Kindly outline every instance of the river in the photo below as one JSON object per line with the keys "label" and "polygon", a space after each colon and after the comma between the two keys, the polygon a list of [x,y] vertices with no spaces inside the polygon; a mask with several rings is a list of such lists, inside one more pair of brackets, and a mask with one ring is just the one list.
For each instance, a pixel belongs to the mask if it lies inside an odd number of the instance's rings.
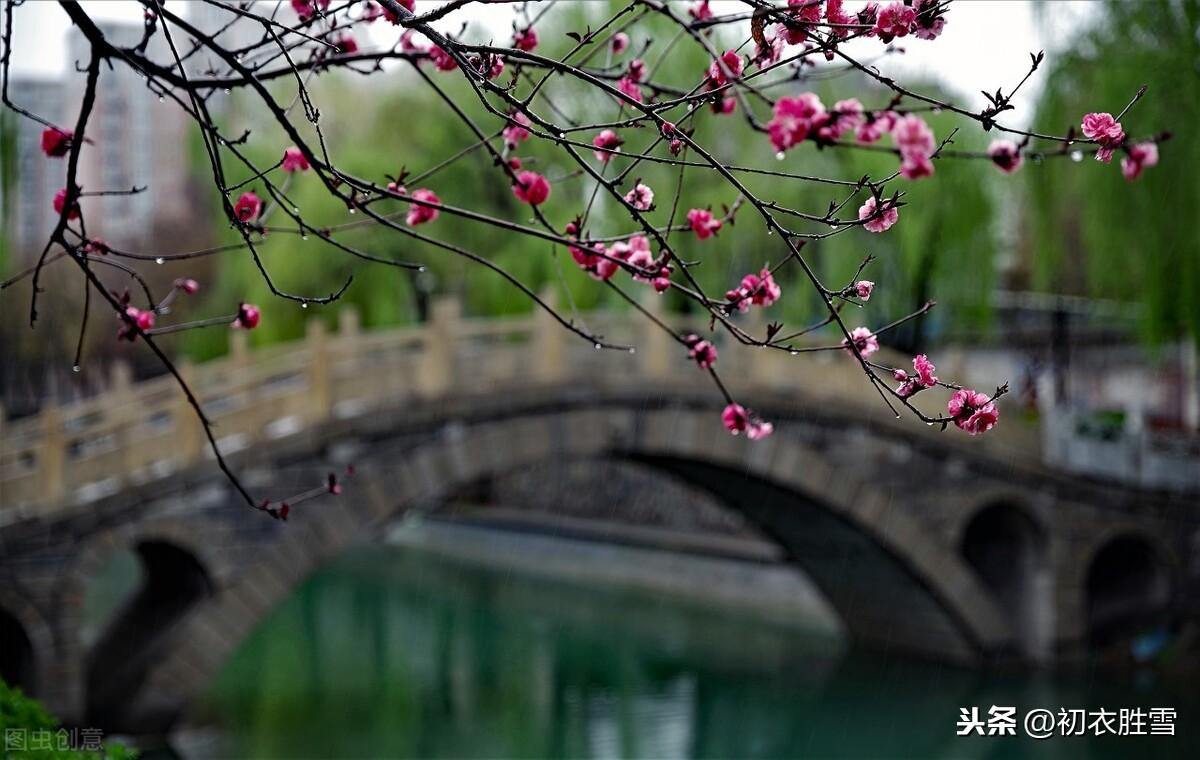
{"label": "river", "polygon": [[249,639],[226,666],[205,700],[205,712],[218,728],[216,741],[200,754],[265,758],[292,757],[899,757],[1060,758],[1181,757],[1182,737],[1070,737],[1038,742],[1022,737],[955,736],[960,707],[1016,706],[1020,715],[1029,708],[1175,707],[1179,732],[1196,715],[1197,690],[1166,685],[1150,671],[1117,676],[1086,667],[1070,674],[976,671],[879,652],[858,651],[819,625],[809,628],[685,599],[521,573],[481,563],[457,561],[411,546],[359,548],[312,575]]}

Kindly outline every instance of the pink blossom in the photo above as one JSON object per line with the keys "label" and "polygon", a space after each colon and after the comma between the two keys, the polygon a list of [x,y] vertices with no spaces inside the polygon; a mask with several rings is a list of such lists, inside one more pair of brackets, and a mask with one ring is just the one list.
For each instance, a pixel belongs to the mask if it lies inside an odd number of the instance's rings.
{"label": "pink blossom", "polygon": [[539,40],[536,32],[532,27],[528,27],[522,30],[515,30],[514,35],[513,46],[521,50],[528,52],[532,51],[537,47]]}
{"label": "pink blossom", "polygon": [[132,306],[126,308],[126,315],[130,317],[135,323],[139,330],[145,331],[153,328],[156,320],[156,313],[152,310],[140,310]]}
{"label": "pink blossom", "polygon": [[[67,194],[67,189],[62,187],[55,195],[53,199],[53,205],[54,211],[58,214],[62,214],[66,204]],[[71,220],[79,218],[80,214],[80,209],[77,199],[67,212],[67,218]]]}
{"label": "pink blossom", "polygon": [[[392,25],[397,25],[401,22],[399,16],[393,12],[390,8],[384,7],[381,10],[382,14]],[[415,0],[398,0],[398,3],[411,13],[415,8]]]}
{"label": "pink blossom", "polygon": [[914,356],[913,362],[914,368],[917,374],[918,381],[920,385],[927,388],[935,386],[938,382],[938,378],[934,373],[937,369],[924,353]]}
{"label": "pink blossom", "polygon": [[531,132],[526,128],[532,124],[523,112],[515,111],[509,115],[511,120],[503,129],[502,134],[509,149],[513,149],[521,142],[529,138]]}
{"label": "pink blossom", "polygon": [[773,424],[766,421],[756,420],[751,422],[747,430],[747,438],[750,440],[759,440],[770,436],[773,432]]}
{"label": "pink blossom", "polygon": [[551,192],[551,186],[549,182],[543,175],[530,171],[521,171],[516,178],[516,182],[512,188],[514,195],[520,200],[534,206],[539,205],[547,200]]}
{"label": "pink blossom", "polygon": [[715,347],[710,341],[702,339],[698,335],[690,334],[684,339],[689,348],[689,357],[699,365],[701,369],[708,370],[713,366],[718,357],[718,353]]}
{"label": "pink blossom", "polygon": [[862,226],[868,231],[874,233],[881,233],[891,228],[898,220],[898,210],[891,201],[885,202],[884,210],[876,215],[877,203],[875,196],[870,196],[859,210],[859,220],[868,220]]}
{"label": "pink blossom", "polygon": [[429,58],[437,69],[441,71],[453,71],[458,67],[458,63],[452,55],[437,45],[431,45],[428,52]]}
{"label": "pink blossom", "polygon": [[624,196],[625,201],[634,208],[640,211],[646,211],[650,210],[653,204],[654,196],[653,190],[648,186],[640,182]]}
{"label": "pink blossom", "polygon": [[644,98],[642,91],[636,80],[626,76],[617,81],[617,89],[627,97],[635,102],[639,103],[643,102]]}
{"label": "pink blossom", "polygon": [[895,38],[906,36],[916,21],[916,13],[914,9],[905,5],[901,1],[893,2],[879,10],[875,24],[874,30],[883,43],[889,43]]}
{"label": "pink blossom", "polygon": [[247,223],[256,219],[261,213],[263,206],[262,202],[256,194],[252,192],[245,192],[239,198],[234,206],[235,217],[242,223]]}
{"label": "pink blossom", "polygon": [[714,235],[716,235],[723,225],[723,222],[719,219],[714,217],[708,209],[693,208],[687,213],[687,218],[691,228],[699,240],[704,240]]}
{"label": "pink blossom", "polygon": [[627,49],[630,43],[630,38],[625,32],[619,32],[612,36],[610,43],[610,49],[614,55],[620,55]]}
{"label": "pink blossom", "polygon": [[932,176],[935,172],[934,166],[929,157],[920,155],[913,155],[915,156],[903,158],[899,171],[900,175],[912,180],[916,180]]}
{"label": "pink blossom", "polygon": [[865,358],[873,354],[879,350],[879,343],[876,335],[867,327],[860,326],[850,332],[850,337],[854,343],[852,349],[850,340],[843,339],[842,344],[846,351],[853,356],[856,348],[860,357]]}
{"label": "pink blossom", "polygon": [[619,135],[614,131],[610,129],[604,129],[593,139],[592,143],[595,148],[594,155],[597,160],[603,162],[607,162],[612,159],[614,155],[613,151],[616,151],[623,142]]}
{"label": "pink blossom", "polygon": [[635,82],[642,82],[646,75],[646,68],[643,59],[632,59],[628,65],[626,75],[630,79]]}
{"label": "pink blossom", "polygon": [[722,96],[717,98],[711,103],[710,107],[713,113],[719,115],[727,115],[732,113],[736,110],[737,104],[737,100],[732,97],[726,97]]}
{"label": "pink blossom", "polygon": [[915,18],[912,31],[918,38],[926,40],[934,40],[943,33],[946,24],[945,13],[945,6],[939,7],[940,0],[915,0],[913,7]]}
{"label": "pink blossom", "polygon": [[807,40],[813,25],[821,20],[821,11],[820,0],[789,0],[788,20],[779,28],[787,42],[793,45],[802,43]]}
{"label": "pink blossom", "polygon": [[867,27],[872,27],[864,36],[875,36],[876,34],[874,27],[877,21],[879,14],[878,2],[868,2],[859,10],[855,16],[857,24]]}
{"label": "pink blossom", "polygon": [[863,123],[858,127],[856,135],[858,141],[865,143],[873,143],[879,140],[883,134],[891,132],[899,118],[893,111],[881,111],[865,117]]}
{"label": "pink blossom", "polygon": [[1094,140],[1104,146],[1114,147],[1124,141],[1125,135],[1121,124],[1114,119],[1111,114],[1104,112],[1090,113],[1084,116],[1081,123],[1083,134],[1088,138]]}
{"label": "pink blossom", "polygon": [[827,0],[825,7],[825,18],[828,23],[835,26],[829,30],[831,35],[838,38],[845,38],[850,32],[850,28],[838,28],[854,23],[854,18],[843,9],[843,0]]}
{"label": "pink blossom", "polygon": [[334,41],[337,53],[345,55],[353,54],[359,51],[358,45],[354,37],[348,34],[344,34]]}
{"label": "pink blossom", "polygon": [[874,282],[866,280],[860,280],[854,284],[856,295],[863,301],[868,301],[872,294],[874,287]]}
{"label": "pink blossom", "polygon": [[240,303],[237,314],[231,327],[245,329],[254,329],[260,323],[261,317],[261,313],[258,307],[254,305],[245,303]]}
{"label": "pink blossom", "polygon": [[736,289],[727,291],[726,298],[736,305],[739,311],[745,313],[751,305],[756,305],[766,307],[777,301],[781,296],[781,289],[774,279],[770,270],[765,267],[757,274],[751,273],[744,276]]}
{"label": "pink blossom", "polygon": [[476,65],[476,69],[485,75],[488,80],[493,80],[500,76],[504,70],[505,66],[504,60],[501,56],[488,53],[482,57]]}
{"label": "pink blossom", "polygon": [[406,29],[401,35],[399,39],[399,43],[401,51],[407,53],[411,53],[426,52],[426,48],[421,44],[413,40],[416,33],[411,29]]}
{"label": "pink blossom", "polygon": [[892,131],[892,137],[901,154],[902,161],[900,172],[904,176],[913,180],[929,176],[934,173],[931,157],[935,149],[935,138],[933,132],[919,115],[909,114],[898,119]]}
{"label": "pink blossom", "polygon": [[569,246],[568,249],[576,263],[593,277],[600,280],[606,280],[612,277],[619,267],[616,262],[602,255],[607,252],[603,243],[588,243],[587,246],[591,251],[578,246]]}
{"label": "pink blossom", "polygon": [[1122,174],[1128,182],[1138,178],[1144,168],[1154,166],[1158,163],[1159,155],[1157,144],[1153,142],[1135,143],[1127,149],[1128,155],[1122,158],[1121,163]]}
{"label": "pink blossom", "polygon": [[817,129],[817,138],[824,142],[834,142],[844,134],[861,126],[864,121],[864,112],[862,104],[856,99],[852,98],[835,102],[833,109],[828,112]]}
{"label": "pink blossom", "polygon": [[732,79],[738,78],[743,70],[743,61],[735,50],[727,50],[720,57],[711,63],[707,74],[709,82],[716,86],[722,86]]}
{"label": "pink blossom", "polygon": [[819,122],[825,113],[825,109],[819,97],[813,93],[805,93],[797,97],[782,97],[776,103],[773,110],[773,117],[767,126],[771,142],[777,151],[783,151],[803,141],[808,135],[815,123]]}
{"label": "pink blossom", "polygon": [[749,416],[745,408],[739,404],[733,403],[729,403],[724,409],[722,413],[722,422],[725,428],[731,433],[735,435],[745,431],[748,427],[750,423]]}
{"label": "pink blossom", "polygon": [[318,7],[323,10],[328,8],[330,0],[291,0],[291,5],[301,21],[305,21],[316,15]]}
{"label": "pink blossom", "polygon": [[688,8],[688,14],[697,22],[713,19],[714,15],[711,9],[709,0],[703,0]]}
{"label": "pink blossom", "polygon": [[[440,213],[438,208],[414,203],[410,207],[406,216],[406,223],[410,226],[416,226],[428,222],[434,221]],[[441,204],[440,198],[432,190],[421,188],[413,192],[410,197],[416,200],[434,204]]]}
{"label": "pink blossom", "polygon": [[909,114],[897,119],[892,130],[892,136],[897,148],[905,158],[913,156],[931,156],[935,149],[935,135],[921,117],[914,114]]}
{"label": "pink blossom", "polygon": [[1024,160],[1018,145],[1011,141],[999,139],[991,142],[987,150],[987,154],[998,168],[1005,174],[1012,174],[1020,168]]}
{"label": "pink blossom", "polygon": [[189,278],[179,278],[174,281],[174,288],[190,295],[196,293],[199,289],[199,284],[196,280]]}
{"label": "pink blossom", "polygon": [[299,148],[295,147],[288,147],[284,152],[281,167],[283,171],[291,173],[298,171],[307,171],[310,167],[309,162]]}
{"label": "pink blossom", "polygon": [[949,416],[953,418],[955,425],[973,435],[977,435],[992,429],[998,421],[998,409],[988,395],[969,389],[960,389],[953,394],[947,406]]}
{"label": "pink blossom", "polygon": [[783,36],[779,34],[775,34],[768,37],[764,34],[764,38],[765,45],[760,42],[756,42],[755,52],[752,61],[761,68],[765,68],[778,62],[781,58],[785,45]]}
{"label": "pink blossom", "polygon": [[47,157],[64,157],[69,151],[73,137],[73,132],[58,129],[54,127],[48,127],[41,133],[41,148]]}

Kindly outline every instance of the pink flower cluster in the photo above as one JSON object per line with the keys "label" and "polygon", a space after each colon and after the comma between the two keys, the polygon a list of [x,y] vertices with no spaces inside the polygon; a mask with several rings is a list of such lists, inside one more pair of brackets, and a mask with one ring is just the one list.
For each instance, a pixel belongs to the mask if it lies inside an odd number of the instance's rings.
{"label": "pink flower cluster", "polygon": [[258,218],[262,211],[263,207],[261,199],[253,192],[245,192],[238,199],[234,206],[234,212],[237,220],[244,224],[251,222]]}
{"label": "pink flower cluster", "polygon": [[520,200],[533,206],[540,205],[547,200],[551,192],[551,186],[547,178],[538,173],[526,170],[518,173],[516,177],[516,181],[512,188],[514,195]]}
{"label": "pink flower cluster", "polygon": [[518,111],[513,111],[509,117],[511,121],[506,125],[502,131],[502,135],[505,141],[506,146],[511,150],[516,148],[518,144],[526,140],[530,137],[530,133],[527,127],[531,126],[531,123],[526,115],[522,112]]}
{"label": "pink flower cluster", "polygon": [[[410,226],[414,226],[435,220],[440,212],[436,207],[417,204],[411,204],[406,216],[406,223]],[[441,204],[440,198],[431,190],[422,188],[413,192],[410,197],[426,203]],[[404,194],[403,188],[397,188],[397,192]]]}
{"label": "pink flower cluster", "polygon": [[623,143],[621,137],[614,131],[610,129],[604,129],[593,139],[592,143],[595,148],[594,155],[597,160],[603,162],[607,162],[613,158],[615,152]]}
{"label": "pink flower cluster", "polygon": [[859,209],[859,220],[866,220],[863,225],[864,229],[873,233],[881,233],[891,228],[898,220],[899,212],[892,200],[884,200],[882,211],[877,212],[879,205],[875,197],[871,195]]}
{"label": "pink flower cluster", "polygon": [[726,299],[742,313],[747,312],[751,305],[766,307],[777,301],[781,296],[781,289],[774,279],[769,268],[763,267],[758,274],[751,273],[744,276],[738,287],[726,292]]}
{"label": "pink flower cluster", "polygon": [[1157,144],[1153,142],[1135,143],[1127,148],[1127,155],[1121,159],[1122,173],[1126,180],[1132,181],[1138,178],[1144,168],[1154,166],[1158,163],[1159,155]]}
{"label": "pink flower cluster", "polygon": [[947,406],[948,414],[953,420],[956,426],[972,435],[977,435],[991,430],[998,421],[998,408],[988,395],[970,389],[959,389],[952,396]]}
{"label": "pink flower cluster", "polygon": [[624,200],[635,209],[639,211],[649,211],[653,207],[654,193],[650,187],[638,181],[634,187],[624,196]]}
{"label": "pink flower cluster", "polygon": [[1096,154],[1096,160],[1106,163],[1110,162],[1115,149],[1125,142],[1126,136],[1121,124],[1114,119],[1110,113],[1087,113],[1082,120],[1081,127],[1085,136],[1099,144],[1099,148]]}
{"label": "pink flower cluster", "polygon": [[310,168],[310,164],[299,148],[293,146],[285,149],[281,163],[281,167],[284,172],[293,173],[299,171],[306,171]]}
{"label": "pink flower cluster", "polygon": [[1008,140],[997,139],[991,142],[987,150],[987,154],[994,164],[1005,174],[1012,174],[1020,168],[1024,160],[1018,145]]}
{"label": "pink flower cluster", "polygon": [[881,7],[875,2],[869,2],[857,15],[857,23],[872,26],[871,34],[878,36],[882,42],[889,43],[898,38],[905,37],[911,33],[920,39],[929,40],[936,39],[944,30],[946,23],[945,14],[945,5],[938,0],[914,0],[911,4],[897,0]]}
{"label": "pink flower cluster", "polygon": [[69,151],[74,133],[53,127],[48,127],[41,133],[41,148],[47,157],[64,157]]}
{"label": "pink flower cluster", "polygon": [[912,359],[916,375],[910,375],[903,370],[896,370],[893,377],[902,384],[896,390],[897,394],[903,398],[908,398],[923,389],[937,386],[938,378],[934,374],[936,368],[925,354],[919,354]]}
{"label": "pink flower cluster", "polygon": [[623,94],[635,102],[639,103],[643,102],[644,98],[640,85],[646,74],[644,62],[640,59],[634,59],[629,64],[623,77],[617,83],[617,89]]}
{"label": "pink flower cluster", "polygon": [[713,216],[709,209],[694,208],[688,211],[687,217],[689,224],[699,240],[704,240],[717,234],[723,225],[722,220]]}
{"label": "pink flower cluster", "polygon": [[710,341],[703,339],[694,334],[690,334],[683,339],[689,350],[689,358],[697,363],[700,368],[704,370],[711,369],[718,357],[717,349]]}
{"label": "pink flower cluster", "polygon": [[917,179],[932,176],[934,169],[931,159],[936,147],[934,134],[922,118],[913,114],[909,114],[897,119],[892,130],[892,137],[901,155],[900,174],[910,179]]}
{"label": "pink flower cluster", "polygon": [[842,344],[845,349],[851,356],[855,355],[856,348],[858,355],[865,359],[879,350],[879,344],[877,336],[867,327],[860,326],[850,332],[850,340],[843,339]]}
{"label": "pink flower cluster", "polygon": [[762,421],[738,403],[729,403],[722,412],[722,422],[724,426],[731,434],[736,435],[744,432],[750,440],[758,440],[773,434],[773,423]]}

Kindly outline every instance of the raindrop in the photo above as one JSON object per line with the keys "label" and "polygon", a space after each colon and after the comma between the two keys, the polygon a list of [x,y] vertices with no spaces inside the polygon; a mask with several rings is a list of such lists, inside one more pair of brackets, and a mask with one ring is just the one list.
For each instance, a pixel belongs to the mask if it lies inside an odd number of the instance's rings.
{"label": "raindrop", "polygon": [[165,97],[163,96],[159,96],[158,101],[159,102],[161,103],[165,101]]}
{"label": "raindrop", "polygon": [[596,350],[600,350],[602,349],[602,345],[600,343],[596,343],[595,342],[594,347]]}
{"label": "raindrop", "polygon": [[1077,163],[1083,160],[1083,154],[1081,150],[1076,150],[1071,152],[1070,157],[1072,161]]}
{"label": "raindrop", "polygon": [[74,373],[78,373],[82,370],[81,369],[80,365],[73,365],[72,370]]}
{"label": "raindrop", "polygon": [[307,241],[309,238],[307,237],[309,236],[305,234],[301,236],[301,240],[303,241]]}
{"label": "raindrop", "polygon": [[425,266],[419,266],[417,270],[419,273],[423,273],[427,271]]}
{"label": "raindrop", "polygon": [[293,207],[293,213],[299,214],[300,213],[300,209],[297,207]]}
{"label": "raindrop", "polygon": [[159,265],[161,265],[165,262],[163,257],[158,257],[156,258],[155,259],[155,263]]}
{"label": "raindrop", "polygon": [[840,222],[837,220],[830,220],[828,224],[832,228],[836,228],[840,226]]}
{"label": "raindrop", "polygon": [[354,214],[356,213],[356,209],[352,208],[350,208],[349,211],[350,214]]}
{"label": "raindrop", "polygon": [[796,350],[792,350],[789,352],[791,356],[798,356],[800,352]]}
{"label": "raindrop", "polygon": [[306,302],[302,302],[301,304],[301,308],[303,309],[307,309],[308,307],[308,303]]}
{"label": "raindrop", "polygon": [[628,353],[632,354],[636,353],[636,349],[635,347],[631,347],[628,349]]}
{"label": "raindrop", "polygon": [[224,89],[224,94],[228,95],[229,94],[231,93],[231,90],[227,88]]}
{"label": "raindrop", "polygon": [[780,161],[784,160],[786,154],[782,151],[780,151],[775,154],[775,158]]}

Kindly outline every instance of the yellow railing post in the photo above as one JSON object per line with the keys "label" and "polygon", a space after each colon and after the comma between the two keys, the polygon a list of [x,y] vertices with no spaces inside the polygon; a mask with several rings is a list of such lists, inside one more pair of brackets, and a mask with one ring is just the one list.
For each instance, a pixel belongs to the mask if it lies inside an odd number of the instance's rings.
{"label": "yellow railing post", "polygon": [[418,373],[420,394],[428,397],[444,395],[448,392],[454,381],[454,355],[458,328],[461,312],[460,302],[452,295],[435,298],[430,308],[430,319],[424,330],[425,337]]}
{"label": "yellow railing post", "polygon": [[[174,428],[173,447],[176,452],[177,462],[182,468],[199,460],[205,443],[203,424],[183,391],[179,390],[177,394],[177,400],[173,413],[173,424]],[[200,392],[194,385],[195,372],[190,360],[182,359],[177,363],[177,369],[185,384],[201,399]]]}
{"label": "yellow railing post", "polygon": [[[679,356],[685,352],[677,345],[665,331],[650,319],[643,319],[639,321],[637,349],[641,371],[648,378],[663,378],[670,373],[671,361],[680,357],[671,355],[672,349],[677,347]],[[663,297],[656,293],[646,293],[642,300],[643,307],[656,318],[665,322],[666,316],[663,307]]]}
{"label": "yellow railing post", "polygon": [[330,383],[331,377],[330,359],[324,322],[313,318],[306,324],[306,341],[309,354],[308,371],[308,397],[305,405],[309,422],[323,421],[331,415],[333,402],[332,391]]}
{"label": "yellow railing post", "polygon": [[37,460],[41,485],[42,500],[49,506],[60,506],[66,493],[65,473],[66,455],[66,443],[62,410],[56,406],[51,406],[42,410],[40,417],[41,426],[39,454]]}
{"label": "yellow railing post", "polygon": [[[564,328],[545,308],[535,307],[533,346],[535,353],[534,360],[534,377],[541,382],[552,382],[563,377],[565,366],[566,338]],[[558,299],[557,290],[549,286],[539,296],[550,309],[557,309]]]}

